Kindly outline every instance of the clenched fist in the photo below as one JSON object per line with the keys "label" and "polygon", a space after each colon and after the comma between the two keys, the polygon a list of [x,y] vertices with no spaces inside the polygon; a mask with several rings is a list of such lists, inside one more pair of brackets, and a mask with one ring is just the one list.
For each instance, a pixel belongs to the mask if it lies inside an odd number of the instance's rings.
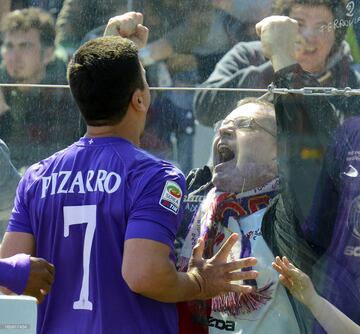
{"label": "clenched fist", "polygon": [[128,13],[110,18],[106,27],[104,34],[104,36],[118,35],[124,38],[127,38],[133,41],[139,49],[143,48],[147,42],[149,32],[148,28],[143,25],[143,15],[138,12],[128,12]]}
{"label": "clenched fist", "polygon": [[299,38],[297,21],[286,16],[271,16],[263,19],[263,20],[256,24],[256,31],[261,41],[264,56],[270,59],[273,65],[275,71],[293,64],[297,62],[294,57],[296,44]]}

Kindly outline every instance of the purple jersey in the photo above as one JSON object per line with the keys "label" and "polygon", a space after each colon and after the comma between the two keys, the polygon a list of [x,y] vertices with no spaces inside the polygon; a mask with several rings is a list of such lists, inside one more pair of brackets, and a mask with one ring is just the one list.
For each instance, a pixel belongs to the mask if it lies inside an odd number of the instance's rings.
{"label": "purple jersey", "polygon": [[[334,141],[327,154],[318,189],[314,200],[314,204],[310,215],[303,227],[307,238],[315,246],[322,250],[322,256],[319,261],[314,267],[313,272],[319,288],[322,295],[354,321],[360,325],[360,195],[360,117],[354,117],[346,121],[343,126],[339,128],[335,136]],[[315,333],[326,333],[319,327]]]}
{"label": "purple jersey", "polygon": [[151,239],[168,245],[171,249],[171,256],[174,260],[174,240],[182,214],[181,205],[185,184],[184,175],[171,164],[154,157],[123,139],[113,138],[83,138],[66,149],[29,168],[19,185],[8,231],[32,233],[36,241],[36,255],[46,259],[55,265],[56,271],[55,281],[50,294],[39,307],[38,318],[38,333],[176,333],[178,325],[177,312],[174,304],[158,302],[134,293],[128,287],[121,274],[124,241],[131,238]]}

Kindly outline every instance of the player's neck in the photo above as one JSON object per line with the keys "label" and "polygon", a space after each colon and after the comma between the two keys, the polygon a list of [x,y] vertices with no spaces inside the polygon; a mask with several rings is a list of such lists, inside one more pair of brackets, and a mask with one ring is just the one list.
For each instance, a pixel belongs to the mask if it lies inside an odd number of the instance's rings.
{"label": "player's neck", "polygon": [[146,111],[144,112],[138,110],[130,106],[120,122],[112,125],[98,126],[99,127],[87,125],[86,137],[118,137],[123,138],[129,141],[135,145],[140,147],[140,137],[144,131],[146,116]]}
{"label": "player's neck", "polygon": [[137,134],[137,131],[136,131],[131,127],[116,125],[114,126],[103,126],[97,127],[91,126],[87,126],[87,131],[85,135],[85,137],[118,137],[123,138],[129,141],[135,145],[138,146],[140,145],[140,134]]}

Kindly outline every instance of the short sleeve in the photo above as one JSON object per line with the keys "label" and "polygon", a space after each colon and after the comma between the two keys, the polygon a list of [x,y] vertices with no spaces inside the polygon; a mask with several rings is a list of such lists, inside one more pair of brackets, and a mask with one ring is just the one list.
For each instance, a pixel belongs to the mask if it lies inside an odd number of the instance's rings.
{"label": "short sleeve", "polygon": [[7,229],[7,232],[23,232],[33,234],[30,218],[26,203],[27,192],[26,187],[27,181],[26,174],[21,180],[18,186],[14,203],[14,207],[12,211]]}
{"label": "short sleeve", "polygon": [[139,182],[139,186],[135,193],[132,208],[129,214],[125,240],[135,238],[149,239],[166,244],[172,249],[174,248],[174,242],[176,234],[182,218],[182,210],[185,187],[185,179],[182,173],[175,168],[168,167],[160,169],[156,174],[145,176],[147,182],[143,179]]}

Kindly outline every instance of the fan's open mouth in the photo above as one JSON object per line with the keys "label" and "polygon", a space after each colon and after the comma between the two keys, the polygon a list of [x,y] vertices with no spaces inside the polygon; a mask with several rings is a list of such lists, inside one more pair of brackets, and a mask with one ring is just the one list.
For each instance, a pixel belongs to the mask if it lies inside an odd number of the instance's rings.
{"label": "fan's open mouth", "polygon": [[235,156],[234,152],[232,150],[229,146],[223,144],[219,144],[221,145],[218,145],[218,151],[220,163],[228,162],[228,161],[232,160]]}

